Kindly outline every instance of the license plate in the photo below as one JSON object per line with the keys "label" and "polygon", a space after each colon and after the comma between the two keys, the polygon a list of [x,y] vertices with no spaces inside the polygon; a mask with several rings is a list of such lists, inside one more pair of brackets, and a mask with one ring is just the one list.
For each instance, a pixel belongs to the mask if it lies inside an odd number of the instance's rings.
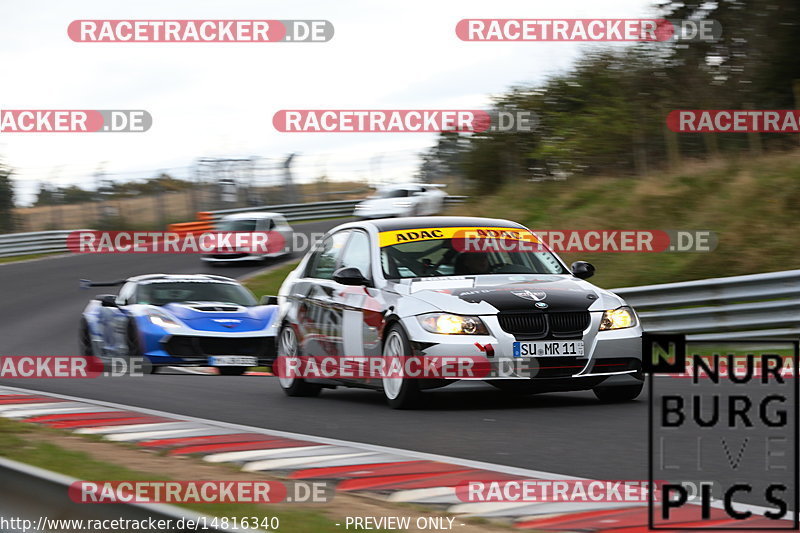
{"label": "license plate", "polygon": [[529,342],[513,342],[513,357],[547,357],[570,356],[584,356],[584,345],[583,341],[533,341]]}
{"label": "license plate", "polygon": [[208,361],[209,366],[243,366],[247,367],[258,366],[258,362],[256,357],[242,356],[209,356]]}

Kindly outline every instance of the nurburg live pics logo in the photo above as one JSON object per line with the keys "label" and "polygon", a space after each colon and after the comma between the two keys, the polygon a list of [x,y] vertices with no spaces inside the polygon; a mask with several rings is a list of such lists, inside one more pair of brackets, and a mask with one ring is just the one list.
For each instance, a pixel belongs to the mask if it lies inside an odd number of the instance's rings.
{"label": "nurburg live pics logo", "polygon": [[[798,430],[797,407],[800,396],[798,373],[799,341],[780,340],[691,342],[689,350],[684,335],[644,334],[643,341],[643,369],[649,376],[648,459],[649,483],[658,478],[660,484],[649,499],[648,516],[650,529],[675,530],[800,530],[798,518]],[[655,374],[688,374],[691,379],[659,380]],[[688,487],[697,488],[691,495]]]}

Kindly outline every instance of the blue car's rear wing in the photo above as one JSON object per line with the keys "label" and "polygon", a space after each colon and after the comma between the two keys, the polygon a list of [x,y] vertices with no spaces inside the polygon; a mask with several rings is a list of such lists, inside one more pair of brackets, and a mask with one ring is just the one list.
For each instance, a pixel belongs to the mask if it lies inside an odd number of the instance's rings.
{"label": "blue car's rear wing", "polygon": [[86,279],[79,280],[79,285],[81,289],[87,289],[93,287],[103,287],[120,286],[124,284],[127,280],[121,280],[106,282],[94,282],[90,280]]}

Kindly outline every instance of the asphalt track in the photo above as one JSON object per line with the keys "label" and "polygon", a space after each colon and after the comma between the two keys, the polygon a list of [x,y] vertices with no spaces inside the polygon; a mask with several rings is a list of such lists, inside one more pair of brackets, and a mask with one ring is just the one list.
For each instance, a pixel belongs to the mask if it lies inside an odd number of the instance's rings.
{"label": "asphalt track", "polygon": [[[84,379],[0,379],[0,385],[15,386],[125,404],[258,427],[388,446],[567,475],[601,479],[647,479],[648,437],[648,394],[627,404],[601,404],[588,392],[551,394],[525,397],[507,396],[487,386],[451,387],[429,393],[425,408],[415,411],[389,410],[378,392],[352,389],[325,390],[319,398],[287,398],[273,378],[265,376],[230,377],[173,373],[131,377]],[[1,305],[0,310],[0,355],[74,355],[77,351],[77,325],[82,308],[93,293],[78,289],[79,278],[112,279],[152,272],[210,272],[239,277],[265,265],[256,265],[215,269],[200,263],[198,256],[138,255],[76,255],[0,266]],[[728,484],[735,481],[766,482],[776,474],[765,468],[763,451],[751,445],[735,468],[729,467],[716,434],[705,432],[717,446],[716,458],[708,462],[709,478]],[[688,379],[656,378],[672,391],[690,392]],[[296,226],[299,231],[324,231],[340,221],[326,221]],[[763,495],[737,496],[737,501],[765,505]],[[690,458],[693,435],[686,433],[686,457]],[[729,440],[728,445],[738,450],[740,440]],[[762,437],[755,430],[753,442]],[[788,426],[791,445],[793,428]]]}

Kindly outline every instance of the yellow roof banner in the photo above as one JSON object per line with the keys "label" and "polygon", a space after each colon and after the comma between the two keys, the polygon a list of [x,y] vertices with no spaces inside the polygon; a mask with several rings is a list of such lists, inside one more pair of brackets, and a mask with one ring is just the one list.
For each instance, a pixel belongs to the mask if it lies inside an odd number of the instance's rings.
{"label": "yellow roof banner", "polygon": [[387,231],[379,233],[379,246],[383,247],[410,242],[443,239],[496,239],[526,241],[533,243],[540,242],[533,233],[528,230],[520,228],[490,227],[437,227],[433,228],[421,228]]}

